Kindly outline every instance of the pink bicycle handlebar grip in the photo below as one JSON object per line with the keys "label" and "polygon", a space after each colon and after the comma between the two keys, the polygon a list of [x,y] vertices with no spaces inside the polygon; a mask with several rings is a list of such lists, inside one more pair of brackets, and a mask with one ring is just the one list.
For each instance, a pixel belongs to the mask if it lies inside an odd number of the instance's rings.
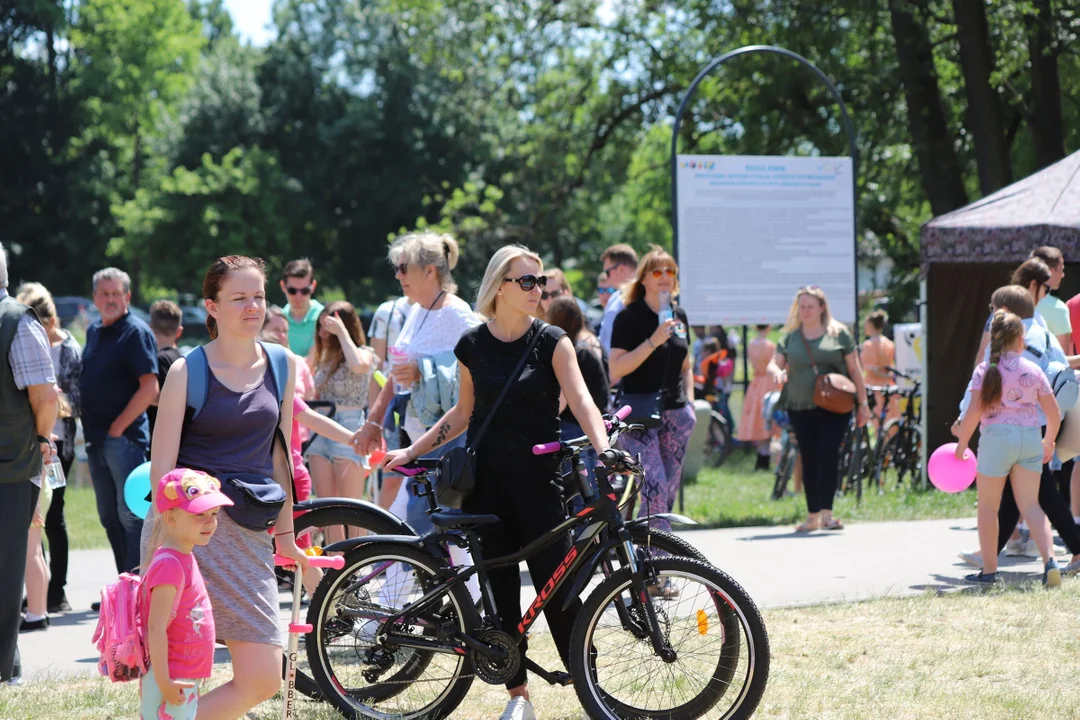
{"label": "pink bicycle handlebar grip", "polygon": [[551,442],[547,443],[539,444],[533,446],[532,451],[534,455],[544,455],[553,453],[558,451],[561,446],[561,442]]}
{"label": "pink bicycle handlebar grip", "polygon": [[420,474],[423,470],[423,468],[403,466],[394,467],[394,469],[389,472],[391,472],[400,474],[404,476],[411,477]]}
{"label": "pink bicycle handlebar grip", "polygon": [[309,558],[309,563],[312,567],[325,568],[331,568],[337,570],[344,568],[344,556],[313,556]]}
{"label": "pink bicycle handlebar grip", "polygon": [[625,405],[615,413],[615,417],[621,421],[626,419],[630,414],[632,410],[631,406]]}
{"label": "pink bicycle handlebar grip", "polygon": [[[310,566],[324,568],[342,569],[344,565],[344,556],[309,556],[308,560]],[[296,560],[275,553],[274,559],[276,566],[283,567],[296,566]]]}

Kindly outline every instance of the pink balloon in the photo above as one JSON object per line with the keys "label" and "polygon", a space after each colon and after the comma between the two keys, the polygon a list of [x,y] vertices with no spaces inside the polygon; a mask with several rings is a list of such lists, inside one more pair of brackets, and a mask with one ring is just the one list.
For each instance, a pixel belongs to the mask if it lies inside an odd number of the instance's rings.
{"label": "pink balloon", "polygon": [[934,451],[929,460],[928,467],[928,476],[935,487],[947,493],[956,493],[964,490],[971,486],[975,479],[977,470],[977,460],[973,451],[967,448],[963,460],[957,460],[954,455],[958,444],[954,442],[945,444]]}

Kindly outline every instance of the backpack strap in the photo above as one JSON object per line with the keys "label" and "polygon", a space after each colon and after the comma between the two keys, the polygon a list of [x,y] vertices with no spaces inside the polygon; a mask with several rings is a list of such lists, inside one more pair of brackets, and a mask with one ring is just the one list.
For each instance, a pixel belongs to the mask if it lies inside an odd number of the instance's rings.
{"label": "backpack strap", "polygon": [[274,382],[276,396],[279,402],[284,402],[284,396],[289,376],[288,359],[287,351],[283,346],[273,343],[267,343],[259,342],[267,356]]}
{"label": "backpack strap", "polygon": [[207,398],[209,369],[208,362],[203,346],[198,346],[186,355],[187,383],[187,406],[192,409],[191,418],[196,417],[201,411]]}

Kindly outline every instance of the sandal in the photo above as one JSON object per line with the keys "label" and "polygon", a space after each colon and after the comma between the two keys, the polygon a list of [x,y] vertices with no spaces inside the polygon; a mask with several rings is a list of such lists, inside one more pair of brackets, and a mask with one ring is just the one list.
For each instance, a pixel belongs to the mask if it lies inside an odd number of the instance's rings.
{"label": "sandal", "polygon": [[833,518],[831,522],[827,523],[822,526],[822,529],[828,531],[837,531],[845,529],[843,523],[837,519]]}
{"label": "sandal", "polygon": [[813,525],[808,522],[804,522],[795,527],[794,533],[807,534],[821,529],[821,525]]}

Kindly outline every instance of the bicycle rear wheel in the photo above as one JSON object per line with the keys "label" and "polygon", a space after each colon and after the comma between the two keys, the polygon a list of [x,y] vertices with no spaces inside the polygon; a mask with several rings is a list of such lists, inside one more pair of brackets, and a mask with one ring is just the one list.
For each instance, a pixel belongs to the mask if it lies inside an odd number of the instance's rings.
{"label": "bicycle rear wheel", "polygon": [[[739,585],[722,571],[696,560],[672,557],[648,561],[646,571],[649,583],[673,583],[680,591],[677,597],[651,599],[664,640],[676,654],[671,663],[659,658],[647,636],[648,621],[640,603],[634,601],[634,582],[628,568],[617,571],[587,598],[572,633],[570,668],[579,699],[590,718],[696,718],[706,714],[731,720],[749,718],[757,707],[767,683],[770,655],[765,624],[752,600]],[[722,611],[727,608],[730,620],[725,621]],[[733,643],[730,636],[740,637],[741,642]]]}
{"label": "bicycle rear wheel", "polygon": [[348,554],[343,570],[329,571],[313,597],[307,618],[313,629],[306,648],[313,674],[325,697],[347,718],[371,718],[403,720],[448,717],[466,696],[473,679],[474,669],[471,654],[449,654],[404,647],[393,642],[395,637],[437,640],[447,634],[471,632],[480,622],[465,586],[457,585],[444,594],[439,604],[421,614],[410,625],[385,627],[385,620],[435,586],[446,562],[406,544],[388,542],[365,545]]}
{"label": "bicycle rear wheel", "polygon": [[789,438],[783,445],[779,456],[775,473],[775,479],[773,491],[771,496],[773,500],[780,500],[786,492],[788,483],[793,475],[795,467],[797,461],[798,451]]}
{"label": "bicycle rear wheel", "polygon": [[718,414],[712,414],[705,447],[705,462],[708,467],[718,468],[723,464],[732,451],[732,441],[731,430],[726,421]]}
{"label": "bicycle rear wheel", "polygon": [[[343,504],[316,508],[297,516],[294,520],[294,528],[298,544],[302,543],[306,547],[322,547],[324,543],[323,529],[332,526],[348,526],[359,527],[372,534],[401,534],[401,529],[376,513],[370,511],[362,505]],[[319,701],[323,699],[323,694],[312,675],[305,650],[306,636],[300,636],[296,670],[296,690],[309,698]],[[282,664],[283,680],[287,669],[287,658],[283,651]],[[285,573],[284,576],[291,585],[293,577],[292,573]]]}

